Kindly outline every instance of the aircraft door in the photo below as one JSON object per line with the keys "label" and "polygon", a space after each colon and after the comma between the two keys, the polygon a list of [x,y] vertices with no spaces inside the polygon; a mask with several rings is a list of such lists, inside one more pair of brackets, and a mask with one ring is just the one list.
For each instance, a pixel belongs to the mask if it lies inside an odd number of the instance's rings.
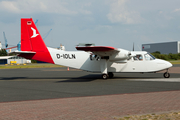
{"label": "aircraft door", "polygon": [[133,72],[142,72],[146,71],[145,63],[144,58],[142,54],[137,54],[137,55],[133,57],[132,68]]}

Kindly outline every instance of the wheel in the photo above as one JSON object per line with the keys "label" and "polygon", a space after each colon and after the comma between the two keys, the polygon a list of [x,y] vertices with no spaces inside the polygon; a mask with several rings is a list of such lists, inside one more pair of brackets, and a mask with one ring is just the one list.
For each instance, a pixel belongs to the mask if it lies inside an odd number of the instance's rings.
{"label": "wheel", "polygon": [[164,78],[169,78],[170,76],[171,75],[167,72],[164,73]]}
{"label": "wheel", "polygon": [[109,78],[113,78],[114,76],[115,75],[111,72],[108,73]]}
{"label": "wheel", "polygon": [[90,55],[90,60],[92,60],[92,55]]}
{"label": "wheel", "polygon": [[102,74],[102,78],[105,79],[109,78],[108,77],[108,75],[106,74]]}

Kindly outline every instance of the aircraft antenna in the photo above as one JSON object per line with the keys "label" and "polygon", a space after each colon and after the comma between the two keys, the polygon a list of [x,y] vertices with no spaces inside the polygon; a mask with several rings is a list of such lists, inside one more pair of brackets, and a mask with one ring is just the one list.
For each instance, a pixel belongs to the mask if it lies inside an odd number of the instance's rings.
{"label": "aircraft antenna", "polygon": [[133,52],[134,50],[134,41],[133,43]]}

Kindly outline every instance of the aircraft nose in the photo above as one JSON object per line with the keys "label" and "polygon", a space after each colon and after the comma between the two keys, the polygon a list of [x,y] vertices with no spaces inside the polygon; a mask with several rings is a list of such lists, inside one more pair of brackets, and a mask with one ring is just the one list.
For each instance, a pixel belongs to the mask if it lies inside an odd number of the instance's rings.
{"label": "aircraft nose", "polygon": [[163,69],[161,70],[166,69],[167,69],[173,66],[170,62],[163,60],[157,59],[157,64],[158,62],[157,67],[159,69]]}
{"label": "aircraft nose", "polygon": [[166,66],[169,68],[173,66],[170,62],[166,61]]}

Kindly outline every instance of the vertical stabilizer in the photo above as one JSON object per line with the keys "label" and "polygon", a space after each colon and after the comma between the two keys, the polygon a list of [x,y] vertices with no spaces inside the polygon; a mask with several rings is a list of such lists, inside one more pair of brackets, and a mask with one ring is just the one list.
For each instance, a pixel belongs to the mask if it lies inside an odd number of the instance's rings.
{"label": "vertical stabilizer", "polygon": [[50,54],[40,34],[37,28],[34,23],[32,18],[22,18],[21,21],[21,50],[24,51],[29,51],[37,53],[35,54],[20,54],[19,56],[25,57],[25,58],[37,60],[46,62],[50,63],[54,63]]}
{"label": "vertical stabilizer", "polygon": [[22,18],[21,21],[21,50],[24,51],[36,51],[34,52],[40,51],[38,52],[42,51],[42,52],[46,50],[46,46],[37,28],[34,23],[32,18]]}

